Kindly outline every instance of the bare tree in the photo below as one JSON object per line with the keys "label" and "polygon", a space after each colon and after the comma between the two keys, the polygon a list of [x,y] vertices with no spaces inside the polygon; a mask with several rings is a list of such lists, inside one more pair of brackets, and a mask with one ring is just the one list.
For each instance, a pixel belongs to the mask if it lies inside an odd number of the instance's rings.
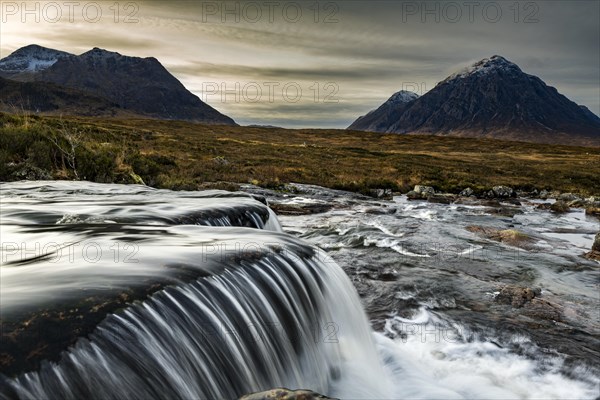
{"label": "bare tree", "polygon": [[77,171],[76,154],[77,149],[81,146],[83,134],[76,128],[69,128],[63,122],[60,128],[54,131],[54,129],[49,136],[49,140],[53,143],[60,152],[63,158],[71,169],[72,169],[76,179],[80,179]]}

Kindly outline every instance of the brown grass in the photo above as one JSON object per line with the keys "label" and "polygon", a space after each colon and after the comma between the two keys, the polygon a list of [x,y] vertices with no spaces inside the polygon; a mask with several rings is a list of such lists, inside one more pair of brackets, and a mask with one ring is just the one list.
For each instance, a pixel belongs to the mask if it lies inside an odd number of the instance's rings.
{"label": "brown grass", "polygon": [[[206,182],[253,182],[266,186],[275,187],[288,182],[310,183],[329,187],[363,191],[369,188],[388,188],[405,191],[417,184],[431,185],[442,191],[455,192],[467,187],[483,190],[495,185],[505,185],[523,189],[551,189],[588,195],[600,193],[600,148],[591,148],[503,141],[488,139],[459,138],[419,135],[415,136],[315,129],[299,130],[247,127],[211,126],[176,121],[70,118],[62,121],[86,132],[87,146],[97,148],[103,143],[120,149],[124,155],[135,151],[144,156],[162,156],[174,161],[175,166],[160,172],[155,181],[156,186],[174,188],[194,188]],[[35,118],[34,125],[51,129],[58,121],[56,117]],[[119,154],[118,163],[122,170],[127,159]],[[0,126],[0,135],[5,129],[5,124]]]}

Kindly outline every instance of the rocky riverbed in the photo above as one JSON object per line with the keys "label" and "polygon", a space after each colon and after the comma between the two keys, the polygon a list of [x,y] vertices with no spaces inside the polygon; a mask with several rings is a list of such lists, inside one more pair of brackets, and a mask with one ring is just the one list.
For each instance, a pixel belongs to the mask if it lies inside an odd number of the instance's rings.
{"label": "rocky riverbed", "polygon": [[[572,194],[535,193],[539,198],[525,197],[505,187],[498,187],[482,198],[473,197],[468,189],[460,195],[441,194],[428,187],[418,186],[411,192],[384,200],[304,185],[293,185],[288,192],[276,192],[248,187],[244,189],[265,195],[287,231],[324,249],[343,267],[357,288],[375,330],[404,343],[413,341],[439,342],[447,330],[451,330],[466,342],[484,342],[536,362],[541,369],[548,368],[585,380],[598,387],[598,366],[600,362],[600,264],[598,260],[598,236],[600,221],[594,211],[598,204],[595,198],[582,199]],[[435,352],[439,351],[437,343],[425,348]],[[450,357],[442,352],[437,357]]]}

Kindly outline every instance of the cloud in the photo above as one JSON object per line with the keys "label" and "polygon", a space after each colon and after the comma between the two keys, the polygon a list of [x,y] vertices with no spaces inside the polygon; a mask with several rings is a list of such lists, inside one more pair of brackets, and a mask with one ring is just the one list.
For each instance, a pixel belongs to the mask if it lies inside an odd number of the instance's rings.
{"label": "cloud", "polygon": [[[250,1],[201,2],[179,1],[140,1],[136,16],[139,22],[132,24],[116,23],[110,18],[105,18],[95,25],[78,19],[73,23],[41,24],[21,24],[15,20],[3,25],[0,34],[0,53],[4,55],[17,48],[34,42],[76,53],[98,46],[129,55],[158,58],[171,72],[196,94],[202,95],[202,86],[207,82],[223,82],[227,84],[276,81],[281,84],[297,82],[307,89],[313,83],[335,82],[339,87],[340,104],[315,104],[304,98],[297,104],[274,103],[216,104],[218,108],[240,121],[287,126],[345,126],[354,119],[380,104],[396,91],[416,83],[422,94],[451,73],[479,59],[499,54],[518,64],[526,72],[538,76],[574,101],[600,114],[600,21],[600,2],[580,1],[551,1],[519,2],[516,14],[513,2],[479,2],[471,21],[463,2],[455,2],[461,9],[461,18],[454,23],[447,4],[452,2],[420,1],[415,2],[372,0],[319,2],[318,15],[314,14],[314,2],[278,1],[279,7],[270,22],[264,15],[254,24],[227,14],[224,23],[220,13],[206,15],[206,5],[216,4],[220,7],[246,7]],[[285,19],[281,11],[285,4],[301,4],[303,17],[292,23]],[[488,3],[501,7],[501,18],[493,22],[481,12]],[[334,23],[324,23],[326,16],[333,16]],[[418,8],[414,13],[407,9],[412,4]]]}

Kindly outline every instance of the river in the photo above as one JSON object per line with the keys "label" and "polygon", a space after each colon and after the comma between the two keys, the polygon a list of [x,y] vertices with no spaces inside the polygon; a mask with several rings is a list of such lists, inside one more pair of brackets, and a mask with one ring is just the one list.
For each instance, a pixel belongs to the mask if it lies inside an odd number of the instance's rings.
{"label": "river", "polygon": [[[82,182],[20,182],[1,185],[1,310],[2,324],[0,398],[183,398],[231,398],[272,387],[305,388],[338,398],[594,399],[600,397],[600,298],[600,263],[581,257],[590,248],[600,223],[579,209],[560,216],[537,208],[537,199],[494,203],[468,199],[450,205],[409,200],[401,195],[385,201],[307,185],[295,185],[292,192],[272,191],[246,185],[241,192],[176,192],[133,185],[107,185]],[[516,305],[498,301],[505,287],[530,288],[536,295]],[[520,233],[514,243],[483,235],[473,227]]]}

